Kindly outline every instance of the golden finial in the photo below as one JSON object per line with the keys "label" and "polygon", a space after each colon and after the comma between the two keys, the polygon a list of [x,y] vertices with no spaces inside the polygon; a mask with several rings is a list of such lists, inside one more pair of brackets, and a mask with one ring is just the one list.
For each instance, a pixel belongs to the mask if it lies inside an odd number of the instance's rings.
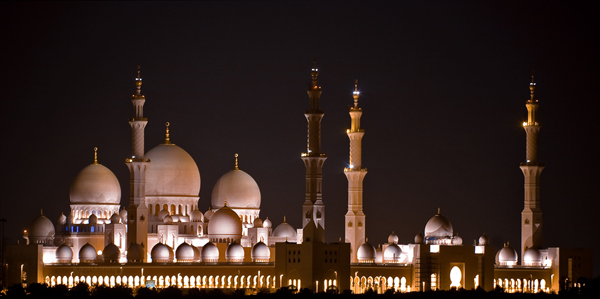
{"label": "golden finial", "polygon": [[169,128],[170,124],[171,123],[167,122],[165,124],[166,128],[166,132],[164,145],[165,144],[173,144],[170,141],[170,137]]}
{"label": "golden finial", "polygon": [[286,216],[284,216],[283,223],[286,223]]}
{"label": "golden finial", "polygon": [[235,164],[234,168],[235,170],[239,170],[238,163],[238,155],[239,157],[238,153],[235,153],[234,158],[235,156]]}
{"label": "golden finial", "polygon": [[141,94],[142,79],[141,76],[141,67],[139,64],[137,67],[137,78],[135,79],[136,81],[137,95],[140,96]]}
{"label": "golden finial", "polygon": [[438,211],[437,214],[440,215],[441,213],[441,209],[442,208],[438,207]]}
{"label": "golden finial", "polygon": [[530,95],[531,97],[529,100],[529,102],[537,102],[537,99],[535,99],[535,92],[536,84],[534,80],[534,71],[532,71],[531,80],[531,82],[529,86],[530,91]]}
{"label": "golden finial", "polygon": [[356,78],[355,83],[355,89],[353,93],[354,103],[354,109],[357,109],[358,107],[358,100],[360,92],[358,91],[357,86],[358,81]]}
{"label": "golden finial", "polygon": [[40,209],[40,215],[43,215],[43,209]]}
{"label": "golden finial", "polygon": [[94,163],[92,164],[99,164],[98,161],[97,150],[99,149],[96,147],[94,147]]}
{"label": "golden finial", "polygon": [[227,207],[227,200],[228,199],[224,198],[224,207]]}

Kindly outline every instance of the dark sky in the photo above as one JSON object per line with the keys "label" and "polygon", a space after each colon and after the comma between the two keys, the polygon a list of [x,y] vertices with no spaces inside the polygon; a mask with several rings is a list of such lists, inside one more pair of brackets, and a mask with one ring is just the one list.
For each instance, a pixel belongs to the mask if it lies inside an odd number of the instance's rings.
{"label": "dark sky", "polygon": [[594,247],[596,276],[600,273],[598,158],[599,151],[599,5],[592,1],[555,2],[551,1],[367,1],[311,2],[27,3],[4,2],[0,4],[2,36],[1,124],[4,139],[0,148],[0,217],[7,219],[6,235],[14,241],[41,209],[53,221],[69,209],[69,187],[78,172],[93,161],[93,147],[99,147],[99,161],[113,171],[121,182],[123,205],[129,204],[128,171],[123,160],[130,155],[131,134],[128,119],[133,115],[131,101],[137,64],[141,65],[144,82],[147,151],[164,140],[164,122],[171,121],[171,140],[189,152],[199,166],[202,179],[199,204],[203,212],[209,207],[212,187],[218,178],[233,167],[233,154],[240,153],[240,168],[254,177],[262,192],[261,218],[269,217],[277,226],[285,215],[292,225],[299,227],[304,191],[304,166],[299,155],[306,150],[306,121],[303,113],[308,107],[307,91],[313,57],[317,57],[322,89],[321,107],[325,114],[322,124],[322,150],[329,155],[324,167],[324,201],[326,205],[326,240],[334,241],[343,236],[343,218],[347,208],[347,181],[342,169],[348,164],[348,139],[344,131],[350,126],[349,110],[354,79],[358,79],[363,111],[363,165],[369,172],[364,181],[364,207],[368,239],[375,244],[384,242],[393,230],[403,243],[410,243],[439,207],[468,245],[485,231],[497,248],[509,240],[517,249],[520,243],[520,213],[523,207],[523,176],[518,165],[525,160],[525,133],[522,129],[531,71],[535,69],[541,129],[539,158],[546,166],[542,176],[541,197],[545,229],[544,246]]}

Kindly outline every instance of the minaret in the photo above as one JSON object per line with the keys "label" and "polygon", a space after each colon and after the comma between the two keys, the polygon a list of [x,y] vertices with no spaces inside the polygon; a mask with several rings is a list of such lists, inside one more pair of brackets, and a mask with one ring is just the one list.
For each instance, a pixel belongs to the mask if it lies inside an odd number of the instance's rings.
{"label": "minaret", "polygon": [[140,76],[140,68],[138,65],[138,75],[136,79],[136,94],[132,96],[132,102],[134,109],[134,117],[129,120],[132,130],[132,152],[131,157],[125,160],[130,172],[130,203],[128,209],[128,218],[127,223],[128,227],[128,231],[127,235],[129,243],[136,243],[141,245],[144,251],[144,262],[146,259],[148,250],[147,245],[148,221],[148,210],[145,199],[145,176],[146,170],[150,163],[150,160],[144,159],[144,131],[147,123],[147,119],[143,117],[143,106],[145,102],[145,96],[141,94],[142,79]]}
{"label": "minaret", "polygon": [[303,228],[308,224],[311,217],[315,224],[325,228],[325,207],[322,200],[322,167],[326,159],[326,154],[321,153],[321,129],[320,131],[321,120],[324,114],[319,108],[319,101],[321,93],[321,87],[317,85],[318,70],[315,61],[311,72],[312,82],[308,89],[309,103],[309,110],[304,113],[308,123],[307,152],[301,155],[306,168],[305,181],[306,179],[306,187],[305,200],[303,206],[302,224]]}
{"label": "minaret", "polygon": [[542,215],[540,204],[540,176],[544,166],[538,162],[537,153],[537,139],[538,133],[541,127],[536,120],[536,113],[539,106],[535,94],[536,83],[532,74],[532,80],[529,87],[530,91],[530,99],[525,103],[528,111],[528,120],[522,124],[526,132],[526,163],[521,163],[520,167],[524,175],[525,180],[524,187],[524,208],[522,212],[522,218],[521,263],[525,252],[529,248],[540,248],[542,241],[542,230],[543,226]]}
{"label": "minaret", "polygon": [[363,211],[363,180],[367,173],[367,169],[362,167],[361,159],[362,145],[362,139],[365,131],[360,128],[360,119],[362,115],[362,109],[358,107],[359,92],[357,88],[357,79],[355,82],[355,89],[353,93],[354,102],[354,106],[350,108],[351,128],[346,131],[350,141],[349,167],[345,168],[344,172],[348,180],[348,210],[345,216],[345,236],[346,242],[351,244],[351,262],[354,263],[358,262],[356,253],[358,249],[365,241],[365,219],[366,217]]}

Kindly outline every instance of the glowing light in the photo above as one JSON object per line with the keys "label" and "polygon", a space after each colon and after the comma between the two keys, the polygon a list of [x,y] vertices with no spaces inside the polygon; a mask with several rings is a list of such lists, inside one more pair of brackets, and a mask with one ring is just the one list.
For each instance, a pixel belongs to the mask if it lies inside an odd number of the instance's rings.
{"label": "glowing light", "polygon": [[97,253],[97,255],[102,255],[102,250],[98,250]]}
{"label": "glowing light", "polygon": [[523,126],[527,126],[527,122],[523,122]]}
{"label": "glowing light", "polygon": [[358,95],[361,93],[358,91],[354,91],[353,93],[354,95]]}
{"label": "glowing light", "polygon": [[350,163],[349,168],[353,169],[354,167],[355,166],[351,164]]}
{"label": "glowing light", "polygon": [[451,287],[455,287],[459,288],[461,285],[460,283],[462,278],[462,274],[460,270],[457,266],[455,266],[450,270]]}
{"label": "glowing light", "polygon": [[485,246],[475,246],[475,254],[484,254],[485,252]]}
{"label": "glowing light", "polygon": [[440,247],[439,245],[430,245],[430,252],[433,253],[439,253]]}

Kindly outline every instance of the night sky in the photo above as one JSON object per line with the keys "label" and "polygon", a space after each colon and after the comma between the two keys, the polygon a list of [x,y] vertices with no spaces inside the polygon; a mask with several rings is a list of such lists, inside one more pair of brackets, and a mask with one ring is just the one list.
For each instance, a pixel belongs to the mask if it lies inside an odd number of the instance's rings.
{"label": "night sky", "polygon": [[342,169],[348,165],[348,129],[354,79],[359,79],[360,105],[363,109],[363,166],[369,171],[363,184],[367,234],[371,244],[384,243],[393,230],[403,243],[410,243],[439,208],[468,245],[485,232],[497,250],[508,240],[517,249],[520,243],[520,213],[523,208],[523,176],[518,164],[525,161],[525,133],[521,125],[525,119],[531,72],[535,70],[540,124],[539,160],[547,166],[540,177],[545,246],[594,247],[595,275],[600,274],[598,159],[599,147],[599,4],[592,1],[555,2],[551,1],[413,1],[316,2],[52,3],[0,3],[2,39],[1,121],[3,139],[0,149],[0,217],[7,219],[6,236],[14,243],[41,208],[53,222],[69,210],[69,187],[78,172],[93,161],[93,148],[98,146],[99,162],[111,169],[121,181],[122,205],[129,204],[128,170],[124,162],[131,152],[131,131],[127,120],[134,115],[131,102],[137,65],[141,65],[144,85],[147,151],[164,141],[164,122],[171,122],[171,140],[193,156],[201,172],[200,210],[207,211],[214,183],[234,166],[234,153],[240,154],[240,168],[255,178],[262,193],[261,218],[269,217],[276,226],[286,215],[289,223],[299,228],[304,192],[304,166],[299,154],[306,151],[306,121],[303,114],[308,108],[308,88],[313,58],[317,58],[322,96],[322,151],[328,154],[323,176],[327,241],[336,241],[343,236],[344,216],[347,209],[347,181]]}

